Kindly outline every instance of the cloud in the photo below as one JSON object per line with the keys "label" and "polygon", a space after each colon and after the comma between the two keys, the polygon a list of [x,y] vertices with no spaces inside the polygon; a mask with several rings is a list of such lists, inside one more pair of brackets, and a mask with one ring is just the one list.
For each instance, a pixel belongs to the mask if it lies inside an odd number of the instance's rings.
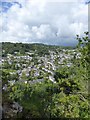
{"label": "cloud", "polygon": [[44,1],[38,0],[32,0],[25,2],[25,0],[19,0],[18,3],[23,6],[21,7],[17,4],[13,4],[7,11],[0,15],[0,18],[2,18],[2,24],[0,24],[0,26],[2,29],[2,36],[0,36],[0,41],[20,42],[28,42],[32,43],[33,42],[37,42],[51,44],[74,44],[75,42],[75,38],[76,34],[78,34],[82,35],[84,31],[86,31],[88,28],[88,6],[81,2],[75,2],[72,0],[72,2],[69,1],[67,2],[61,0],[61,2],[47,2],[47,0],[42,0]]}

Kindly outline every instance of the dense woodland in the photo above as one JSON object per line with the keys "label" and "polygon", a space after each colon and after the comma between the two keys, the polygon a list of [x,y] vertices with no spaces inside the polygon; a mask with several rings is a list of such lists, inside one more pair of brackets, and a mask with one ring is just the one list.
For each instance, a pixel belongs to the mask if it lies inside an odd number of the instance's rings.
{"label": "dense woodland", "polygon": [[[41,118],[45,119],[56,118],[58,119],[63,118],[79,118],[84,119],[82,118],[90,119],[90,106],[89,102],[90,98],[89,88],[90,72],[90,58],[89,60],[90,54],[90,42],[88,36],[89,32],[85,32],[85,36],[81,38],[77,35],[78,44],[76,48],[73,48],[73,49],[77,49],[77,52],[81,53],[81,57],[77,58],[75,54],[72,60],[73,65],[70,67],[64,65],[63,67],[61,66],[53,72],[55,72],[55,73],[54,77],[56,82],[55,84],[48,80],[39,83],[33,84],[27,84],[18,82],[18,75],[14,76],[10,79],[16,79],[17,82],[13,85],[8,85],[7,91],[3,91],[3,105],[6,105],[10,110],[10,106],[11,106],[13,101],[18,102],[21,107],[22,105],[22,110],[15,113],[12,109],[12,112],[6,113],[3,112],[3,118],[22,118]],[[3,52],[2,57],[6,57],[8,53],[9,54],[15,54],[15,52],[20,52],[21,55],[25,54],[25,52],[36,51],[35,55],[36,54],[39,56],[49,55],[49,50],[55,51],[57,47],[60,52],[64,48],[62,47],[55,46],[51,46],[40,44],[28,44],[16,43],[18,44],[10,43],[2,43],[2,48]],[[7,83],[10,78],[9,72],[4,70],[2,73],[2,79],[3,85]],[[65,49],[72,49],[72,48],[73,47],[69,47]]]}

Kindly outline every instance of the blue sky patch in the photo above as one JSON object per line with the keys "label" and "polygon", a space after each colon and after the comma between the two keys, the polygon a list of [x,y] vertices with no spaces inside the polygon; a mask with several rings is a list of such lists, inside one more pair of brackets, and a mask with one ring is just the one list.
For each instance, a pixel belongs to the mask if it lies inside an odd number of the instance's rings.
{"label": "blue sky patch", "polygon": [[21,9],[22,7],[22,5],[20,3],[16,2],[0,2],[0,9],[1,7],[0,12],[7,12],[9,8],[16,4],[18,4]]}

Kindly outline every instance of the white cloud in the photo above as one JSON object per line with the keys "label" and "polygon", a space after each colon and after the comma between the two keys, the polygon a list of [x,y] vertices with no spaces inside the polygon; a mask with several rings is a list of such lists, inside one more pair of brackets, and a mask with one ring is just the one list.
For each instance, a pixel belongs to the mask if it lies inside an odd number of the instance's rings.
{"label": "white cloud", "polygon": [[32,28],[32,32],[35,34],[36,38],[37,39],[47,39],[55,37],[54,36],[54,34],[50,26],[51,25],[46,25],[42,24],[42,25],[39,26],[41,27],[33,26]]}
{"label": "white cloud", "polygon": [[[26,2],[23,0],[19,0],[23,7],[21,8],[16,4],[11,7],[7,12],[8,13],[3,13],[3,17],[1,14],[0,16],[3,20],[3,25],[2,38],[0,35],[0,41],[20,42],[40,42],[52,44],[59,44],[62,42],[62,38],[64,43],[66,42],[69,43],[73,41],[75,37],[76,34],[81,34],[88,29],[87,25],[88,21],[88,6],[82,3],[79,3],[78,0],[74,4],[74,1],[70,2],[71,1],[64,3],[66,2],[61,0],[58,2],[46,2],[46,0],[40,1],[42,0],[33,0]],[[1,23],[0,26],[1,28]],[[69,38],[71,39],[68,39]]]}

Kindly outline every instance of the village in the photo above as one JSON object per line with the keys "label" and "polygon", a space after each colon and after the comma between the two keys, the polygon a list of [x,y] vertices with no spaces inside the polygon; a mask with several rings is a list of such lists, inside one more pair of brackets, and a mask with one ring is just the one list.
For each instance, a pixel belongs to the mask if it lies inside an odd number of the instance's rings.
{"label": "village", "polygon": [[[20,53],[16,52],[15,51],[13,56],[13,54],[7,54],[7,57],[3,57],[1,63],[2,61],[2,69],[4,73],[5,73],[5,72],[9,74],[9,77],[8,75],[6,83],[10,84],[11,85],[15,84],[16,81],[23,82],[26,84],[28,83],[33,84],[31,83],[43,82],[45,80],[49,80],[53,82],[53,83],[57,83],[56,82],[54,78],[54,76],[56,69],[57,69],[61,66],[66,66],[70,67],[72,64],[72,60],[74,56],[76,53],[76,49],[69,50],[67,49],[62,49],[59,53],[58,48],[56,51],[58,52],[48,50],[50,55],[41,56],[40,58],[37,53],[36,55],[34,51],[28,52],[27,51],[24,55],[20,55]],[[4,84],[3,89],[4,90],[6,90],[7,86],[7,84]],[[80,55],[78,52],[77,57],[81,56]]]}

